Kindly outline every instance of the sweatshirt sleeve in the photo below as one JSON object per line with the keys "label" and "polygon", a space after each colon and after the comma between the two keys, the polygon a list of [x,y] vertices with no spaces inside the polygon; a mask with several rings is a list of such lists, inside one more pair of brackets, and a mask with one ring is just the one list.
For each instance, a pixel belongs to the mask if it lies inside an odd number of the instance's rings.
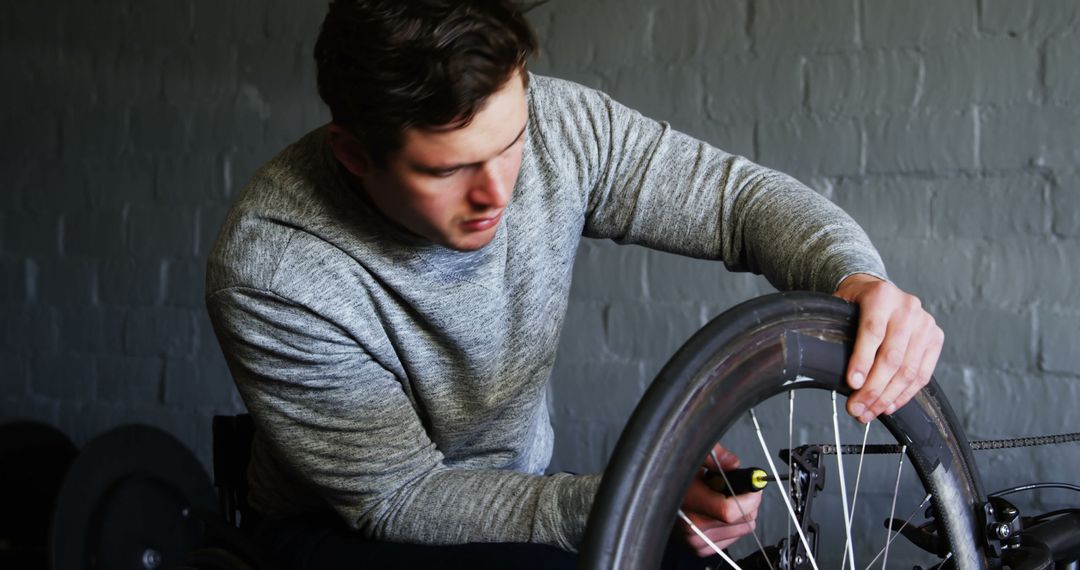
{"label": "sweatshirt sleeve", "polygon": [[540,476],[502,470],[467,470],[447,467],[398,379],[370,357],[359,342],[329,320],[271,291],[235,287],[216,291],[207,298],[210,316],[234,379],[256,423],[260,437],[292,477],[337,512],[349,524],[369,537],[390,541],[447,544],[471,542],[539,542],[574,551],[583,534],[587,512],[600,477],[562,474]]}
{"label": "sweatshirt sleeve", "polygon": [[730,270],[761,273],[779,290],[801,289],[833,292],[843,278],[854,273],[869,273],[885,279],[884,265],[865,232],[837,206],[791,177],[716,148],[639,114],[599,92],[551,79],[552,85],[533,96],[546,118],[547,148],[565,170],[577,171],[586,211],[583,234],[701,258],[722,260]]}

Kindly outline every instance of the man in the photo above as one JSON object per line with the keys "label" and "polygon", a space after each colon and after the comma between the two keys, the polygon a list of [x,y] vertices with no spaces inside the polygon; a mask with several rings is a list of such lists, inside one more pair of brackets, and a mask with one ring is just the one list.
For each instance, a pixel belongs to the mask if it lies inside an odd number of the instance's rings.
{"label": "man", "polygon": [[[297,567],[366,560],[377,567],[426,565],[477,567],[490,555],[492,567],[571,565],[600,475],[543,474],[553,445],[544,396],[566,307],[574,255],[582,235],[722,260],[731,268],[761,272],[780,288],[827,291],[859,304],[863,316],[848,379],[857,390],[847,410],[864,421],[902,406],[927,382],[940,352],[942,333],[914,299],[883,280],[884,267],[862,230],[830,203],[792,179],[701,143],[578,85],[528,74],[524,64],[537,43],[520,9],[508,0],[337,0],[332,2],[315,48],[320,92],[334,119],[286,149],[260,170],[232,208],[209,260],[207,306],[234,379],[258,427],[250,472],[252,506],[266,518],[264,540]],[[695,481],[683,506],[696,525],[722,546],[752,530],[759,496],[724,498]],[[694,552],[708,554],[704,541],[680,527]],[[719,459],[726,470],[738,463],[729,453]]]}

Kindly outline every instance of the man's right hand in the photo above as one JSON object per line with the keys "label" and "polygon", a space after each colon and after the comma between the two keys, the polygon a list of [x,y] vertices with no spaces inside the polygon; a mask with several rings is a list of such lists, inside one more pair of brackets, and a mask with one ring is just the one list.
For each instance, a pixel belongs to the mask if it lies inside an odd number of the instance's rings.
{"label": "man's right hand", "polygon": [[[725,548],[740,538],[753,532],[756,525],[756,518],[762,496],[761,492],[753,492],[733,497],[729,497],[713,490],[705,483],[703,476],[696,476],[692,482],[682,504],[682,510],[691,521],[719,548]],[[718,466],[711,455],[704,460],[703,466],[712,471],[722,470],[729,471],[738,467],[740,462],[736,456],[717,443],[714,447],[715,457],[720,461]],[[684,536],[687,543],[698,556],[705,557],[715,554],[715,551],[684,522],[680,522],[677,527],[677,531]]]}

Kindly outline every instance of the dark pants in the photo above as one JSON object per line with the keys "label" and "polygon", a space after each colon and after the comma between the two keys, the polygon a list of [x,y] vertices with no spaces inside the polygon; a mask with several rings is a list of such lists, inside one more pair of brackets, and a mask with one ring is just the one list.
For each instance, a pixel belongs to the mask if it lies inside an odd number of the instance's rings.
{"label": "dark pants", "polygon": [[[305,516],[261,523],[254,537],[267,557],[277,565],[277,570],[330,570],[401,569],[478,570],[493,569],[534,570],[572,570],[578,567],[576,555],[551,546],[526,543],[477,543],[441,546],[380,542],[363,538],[332,516]],[[665,554],[663,568],[673,570],[700,569],[717,561],[697,558],[680,544],[670,544]]]}

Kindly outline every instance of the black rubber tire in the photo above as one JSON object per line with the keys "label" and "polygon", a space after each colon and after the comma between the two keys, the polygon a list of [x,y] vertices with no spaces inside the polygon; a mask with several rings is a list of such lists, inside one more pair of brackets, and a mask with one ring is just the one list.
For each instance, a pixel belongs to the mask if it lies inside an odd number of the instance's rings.
{"label": "black rubber tire", "polygon": [[[788,390],[814,387],[849,394],[844,378],[857,320],[855,307],[835,297],[816,293],[795,292],[770,295],[743,303],[713,320],[689,339],[664,367],[638,405],[621,436],[607,468],[591,512],[581,552],[582,568],[653,569],[659,565],[677,510],[701,459],[740,416],[763,400]],[[906,406],[880,420],[899,441],[908,445],[908,455],[927,492],[933,493],[938,516],[945,526],[947,539],[959,568],[985,568],[990,564],[981,545],[977,507],[986,499],[964,434],[937,384],[933,381]]]}

